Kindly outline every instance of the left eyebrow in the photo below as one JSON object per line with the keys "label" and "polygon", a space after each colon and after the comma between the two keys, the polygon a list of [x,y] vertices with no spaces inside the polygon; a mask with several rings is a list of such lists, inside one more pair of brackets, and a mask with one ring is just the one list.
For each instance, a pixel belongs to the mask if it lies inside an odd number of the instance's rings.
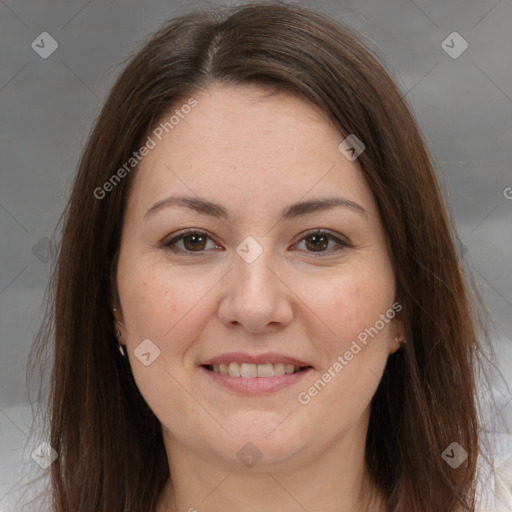
{"label": "left eyebrow", "polygon": [[[360,205],[348,199],[340,197],[327,197],[329,198],[316,199],[299,202],[289,205],[283,209],[280,216],[281,220],[290,220],[305,215],[327,210],[336,207],[341,207],[349,209],[364,216],[368,216],[368,212]],[[227,209],[223,206],[217,203],[201,198],[189,196],[170,196],[159,201],[151,206],[144,214],[145,218],[166,207],[176,206],[189,208],[200,214],[212,216],[218,218],[224,218],[229,219],[230,215]]]}
{"label": "left eyebrow", "polygon": [[300,202],[290,205],[283,210],[281,217],[284,220],[288,220],[311,213],[328,210],[337,207],[342,207],[347,208],[357,213],[367,216],[368,212],[358,204],[345,198],[337,197],[331,197],[329,198],[325,198]]}

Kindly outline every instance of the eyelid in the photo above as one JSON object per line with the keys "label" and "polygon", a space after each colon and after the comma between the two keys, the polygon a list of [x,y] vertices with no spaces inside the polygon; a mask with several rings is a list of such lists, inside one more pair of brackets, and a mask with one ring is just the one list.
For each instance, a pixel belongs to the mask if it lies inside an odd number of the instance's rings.
{"label": "eyelid", "polygon": [[[302,251],[318,259],[325,258],[337,254],[347,248],[353,248],[353,244],[343,235],[335,234],[329,230],[324,228],[312,228],[300,234],[298,241],[294,243],[292,247],[296,246],[310,236],[315,235],[326,236],[331,240],[335,242],[337,246],[325,251]],[[204,236],[215,244],[217,249],[221,248],[214,238],[209,233],[202,229],[196,228],[188,228],[172,234],[172,238],[167,237],[162,241],[161,245],[168,250],[175,254],[182,255],[186,257],[198,257],[205,256],[207,252],[212,251],[204,249],[200,251],[189,251],[182,249],[176,249],[175,244],[187,236],[195,234]]]}
{"label": "eyelid", "polygon": [[171,246],[186,237],[195,234],[204,236],[215,244],[217,249],[219,245],[214,238],[207,232],[202,229],[196,228],[187,228],[183,230],[173,234],[169,237],[164,238],[162,242],[162,247],[166,248],[172,252],[179,254],[184,254],[188,256],[204,256],[205,250],[196,252],[192,251],[186,251],[181,249],[175,250]]}
{"label": "eyelid", "polygon": [[307,230],[299,235],[300,239],[301,240],[306,237],[316,234],[327,235],[336,240],[347,245],[351,245],[347,238],[340,234],[336,234],[330,230],[325,228],[315,228]]}
{"label": "eyelid", "polygon": [[305,251],[309,254],[312,254],[313,256],[318,258],[327,257],[333,253],[337,253],[341,251],[346,248],[352,248],[353,246],[351,242],[347,238],[342,235],[335,234],[331,231],[327,229],[321,228],[314,228],[304,232],[299,235],[299,239],[294,245],[294,246],[301,242],[310,236],[315,235],[324,235],[329,237],[329,238],[337,243],[338,247],[330,250],[317,252],[311,251]]}

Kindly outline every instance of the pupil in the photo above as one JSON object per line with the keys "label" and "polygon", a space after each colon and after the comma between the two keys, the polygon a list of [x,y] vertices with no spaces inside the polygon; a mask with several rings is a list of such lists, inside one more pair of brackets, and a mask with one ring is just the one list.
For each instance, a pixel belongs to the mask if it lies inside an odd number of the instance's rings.
{"label": "pupil", "polygon": [[324,235],[314,235],[308,238],[308,240],[310,240],[314,241],[312,247],[317,248],[325,249],[328,245],[328,239],[329,238]]}
{"label": "pupil", "polygon": [[204,244],[204,236],[202,235],[189,235],[189,236],[185,238],[185,245],[187,245],[186,241],[191,241],[192,239],[192,243],[191,247],[194,248],[195,246],[196,250],[199,246],[197,244],[198,240],[200,245],[201,245],[201,239],[203,239],[202,241]]}

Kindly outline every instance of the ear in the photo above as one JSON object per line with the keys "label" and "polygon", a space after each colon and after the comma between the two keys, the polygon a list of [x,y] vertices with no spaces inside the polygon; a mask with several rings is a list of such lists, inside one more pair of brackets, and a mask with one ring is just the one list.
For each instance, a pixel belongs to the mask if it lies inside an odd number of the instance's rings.
{"label": "ear", "polygon": [[393,353],[400,349],[406,341],[405,338],[405,323],[403,315],[400,311],[395,316],[390,322],[389,354]]}
{"label": "ear", "polygon": [[113,322],[114,333],[120,332],[119,342],[121,343],[123,339],[126,339],[126,330],[124,324],[124,319],[121,311],[118,306],[112,306]]}

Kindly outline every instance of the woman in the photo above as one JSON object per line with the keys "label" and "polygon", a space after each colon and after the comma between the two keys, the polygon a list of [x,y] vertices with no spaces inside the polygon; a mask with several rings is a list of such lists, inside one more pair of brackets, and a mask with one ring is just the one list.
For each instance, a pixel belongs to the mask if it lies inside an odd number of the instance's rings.
{"label": "woman", "polygon": [[478,320],[452,240],[450,223],[424,141],[403,96],[379,62],[356,34],[303,7],[268,3],[235,7],[225,12],[199,12],[168,21],[133,58],[115,84],[85,148],[65,218],[55,285],[54,319],[40,341],[48,344],[52,324],[55,328],[50,411],[50,443],[59,455],[50,467],[54,511],[312,511],[444,512],[476,510],[477,463],[480,456],[474,370],[479,355]]}

